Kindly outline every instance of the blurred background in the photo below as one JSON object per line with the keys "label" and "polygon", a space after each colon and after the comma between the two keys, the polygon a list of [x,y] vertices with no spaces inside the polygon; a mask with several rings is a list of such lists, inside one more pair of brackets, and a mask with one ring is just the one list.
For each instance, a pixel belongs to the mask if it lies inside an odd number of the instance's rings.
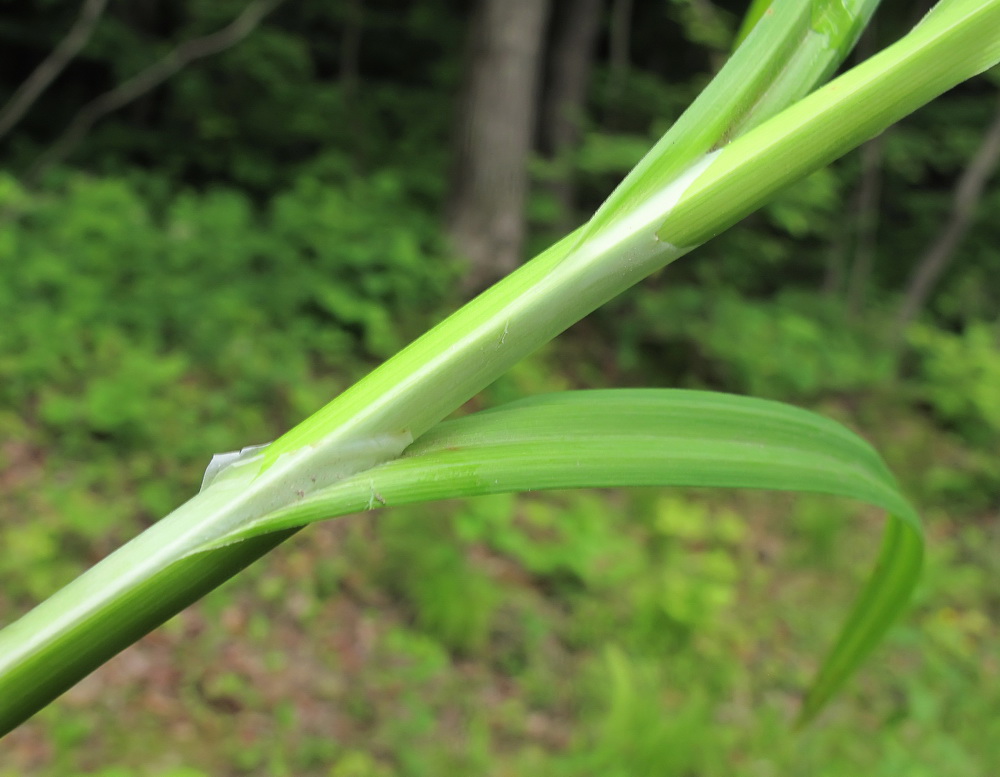
{"label": "blurred background", "polygon": [[[1000,107],[995,79],[965,84],[839,162],[801,182],[745,222],[589,317],[489,388],[470,409],[552,389],[617,386],[698,387],[786,400],[846,422],[878,446],[927,520],[931,556],[914,609],[821,718],[803,733],[789,731],[803,689],[875,555],[882,516],[844,501],[758,493],[644,489],[505,496],[364,514],[312,527],[112,661],[3,742],[0,775],[419,777],[425,775],[978,775],[1000,773],[1000,668],[996,654],[1000,564],[1000,293],[1000,188],[989,183],[1000,153]],[[32,0],[0,3],[0,620],[8,622],[196,492],[211,453],[274,439],[471,296],[586,218],[724,62],[746,3],[733,0]],[[880,49],[911,28],[929,4],[886,0],[854,58]]]}

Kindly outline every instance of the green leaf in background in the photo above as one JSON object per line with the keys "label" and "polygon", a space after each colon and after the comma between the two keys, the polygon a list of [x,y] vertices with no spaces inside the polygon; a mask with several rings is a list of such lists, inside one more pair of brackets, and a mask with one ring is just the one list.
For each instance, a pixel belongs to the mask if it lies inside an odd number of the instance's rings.
{"label": "green leaf in background", "polygon": [[386,506],[512,491],[590,487],[641,486],[685,486],[776,489],[846,496],[882,508],[890,515],[878,564],[806,698],[800,721],[812,718],[867,655],[906,606],[919,575],[924,543],[918,516],[873,448],[845,427],[817,415],[782,403],[709,392],[655,389],[585,391],[543,395],[439,424],[410,446],[400,458],[346,478],[205,545],[202,551],[328,518]]}

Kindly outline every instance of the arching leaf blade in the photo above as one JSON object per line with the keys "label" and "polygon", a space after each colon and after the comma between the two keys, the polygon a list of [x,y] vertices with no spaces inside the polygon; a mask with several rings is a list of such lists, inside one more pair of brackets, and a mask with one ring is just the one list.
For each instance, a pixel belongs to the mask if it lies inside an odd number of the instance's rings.
{"label": "arching leaf blade", "polygon": [[504,492],[587,487],[646,486],[689,486],[769,489],[821,493],[851,498],[886,510],[890,514],[878,563],[805,698],[799,723],[812,719],[865,658],[908,604],[922,564],[923,538],[918,516],[873,448],[845,427],[807,411],[775,402],[710,392],[640,389],[634,390],[585,391],[539,396],[440,424],[407,449],[403,457],[345,479],[206,545],[206,549],[328,518],[379,507]]}
{"label": "arching leaf blade", "polygon": [[852,611],[841,628],[836,642],[825,658],[804,699],[796,726],[804,726],[813,719],[877,644],[893,622],[907,606],[918,581],[922,565],[924,546],[923,536],[908,520],[889,514],[881,548],[873,571],[854,604]]}
{"label": "arching leaf blade", "polygon": [[539,396],[439,424],[406,449],[402,457],[340,481],[214,540],[212,546],[275,530],[368,509],[373,490],[377,492],[374,507],[501,492],[565,488],[670,485],[773,489],[822,493],[854,498],[903,516],[919,531],[916,514],[900,493],[891,474],[873,448],[843,426],[809,412],[781,403],[710,392],[637,389],[571,392]]}

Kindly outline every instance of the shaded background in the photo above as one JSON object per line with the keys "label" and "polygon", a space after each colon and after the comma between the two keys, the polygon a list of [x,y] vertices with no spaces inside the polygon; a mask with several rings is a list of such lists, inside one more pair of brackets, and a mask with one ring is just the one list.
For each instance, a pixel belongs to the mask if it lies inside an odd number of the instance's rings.
{"label": "shaded background", "polygon": [[[999,189],[989,185],[1000,148],[996,82],[984,77],[947,95],[847,158],[805,180],[727,234],[598,311],[500,380],[469,407],[570,387],[684,385],[788,400],[848,423],[878,445],[927,519],[931,559],[914,611],[816,724],[799,735],[788,732],[801,691],[874,555],[879,515],[835,499],[658,489],[504,496],[361,515],[310,528],[97,672],[3,742],[0,775],[388,777],[398,775],[979,775],[1000,771],[1000,694],[996,653],[1000,428]],[[191,495],[211,454],[274,438],[486,285],[585,219],[725,60],[744,3],[701,0],[335,0],[35,1],[0,5],[0,156],[0,623],[11,620]],[[923,9],[887,0],[859,50],[874,52],[912,27]],[[52,53],[50,86],[32,95],[30,75]]]}

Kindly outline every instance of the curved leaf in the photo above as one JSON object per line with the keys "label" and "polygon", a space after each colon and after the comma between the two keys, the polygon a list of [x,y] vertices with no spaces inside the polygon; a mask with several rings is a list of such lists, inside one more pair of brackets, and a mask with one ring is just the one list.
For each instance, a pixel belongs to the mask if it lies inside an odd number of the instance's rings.
{"label": "curved leaf", "polygon": [[401,458],[344,479],[203,546],[200,551],[327,518],[385,506],[502,492],[565,488],[662,485],[776,489],[846,496],[884,509],[890,514],[879,561],[803,704],[801,722],[812,718],[872,649],[907,603],[920,573],[923,541],[918,515],[902,495],[891,473],[871,446],[843,426],[806,411],[775,402],[710,392],[641,389],[569,392],[536,397],[439,424],[408,448]]}

